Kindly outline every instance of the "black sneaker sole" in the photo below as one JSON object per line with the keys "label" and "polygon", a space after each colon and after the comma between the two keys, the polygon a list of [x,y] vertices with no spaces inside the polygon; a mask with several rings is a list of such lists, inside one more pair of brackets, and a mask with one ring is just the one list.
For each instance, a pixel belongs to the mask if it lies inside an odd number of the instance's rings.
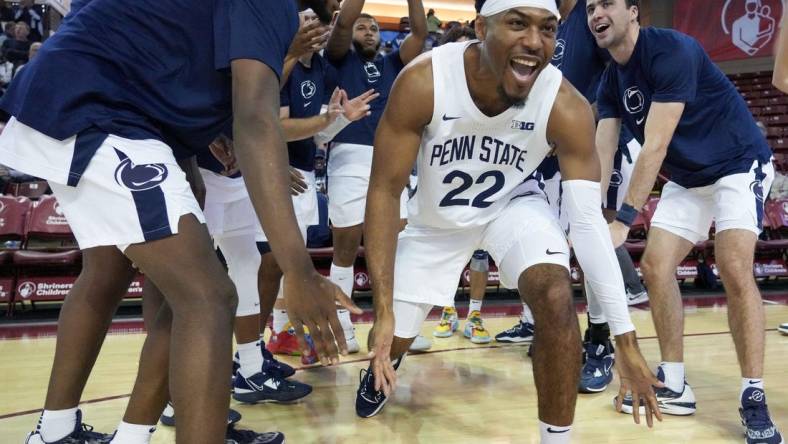
{"label": "black sneaker sole", "polygon": [[367,415],[365,415],[361,414],[357,409],[356,411],[357,415],[361,418],[368,418],[372,417],[376,415],[380,412],[387,402],[389,398],[386,398],[376,409]]}
{"label": "black sneaker sole", "polygon": [[232,394],[232,398],[240,402],[249,404],[266,403],[295,403],[307,396],[312,392],[311,388],[304,393],[294,394],[289,394],[273,397],[265,395],[259,392],[239,393],[235,392]]}

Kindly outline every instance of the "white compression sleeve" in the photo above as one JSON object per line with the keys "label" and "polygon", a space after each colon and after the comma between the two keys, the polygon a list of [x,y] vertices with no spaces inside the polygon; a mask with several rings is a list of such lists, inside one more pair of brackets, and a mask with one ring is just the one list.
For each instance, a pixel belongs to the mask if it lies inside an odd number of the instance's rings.
{"label": "white compression sleeve", "polygon": [[562,206],[568,217],[570,228],[569,233],[575,253],[589,285],[592,289],[588,296],[596,298],[595,303],[601,307],[613,335],[616,336],[635,330],[629,314],[622,275],[612,243],[608,226],[602,215],[600,183],[584,180],[569,180],[562,182]]}
{"label": "white compression sleeve", "polygon": [[341,130],[351,123],[343,114],[340,114],[335,120],[324,129],[316,134],[314,138],[315,143],[319,146],[331,141]]}

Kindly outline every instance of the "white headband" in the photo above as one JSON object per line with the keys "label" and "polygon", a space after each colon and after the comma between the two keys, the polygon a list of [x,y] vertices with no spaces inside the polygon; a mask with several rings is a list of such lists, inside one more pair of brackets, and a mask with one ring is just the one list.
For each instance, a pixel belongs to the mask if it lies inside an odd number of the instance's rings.
{"label": "white headband", "polygon": [[503,12],[510,9],[521,7],[533,7],[547,10],[556,16],[559,21],[561,17],[555,0],[487,0],[481,8],[480,15],[487,17]]}

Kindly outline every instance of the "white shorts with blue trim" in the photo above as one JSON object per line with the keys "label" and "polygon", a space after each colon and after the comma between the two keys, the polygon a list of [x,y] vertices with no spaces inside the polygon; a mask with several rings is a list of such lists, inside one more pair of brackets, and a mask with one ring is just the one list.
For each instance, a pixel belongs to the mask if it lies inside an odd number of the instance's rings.
{"label": "white shorts with blue trim", "polygon": [[774,176],[774,169],[771,161],[764,164],[755,160],[749,172],[729,175],[721,178],[712,185],[694,188],[686,188],[669,181],[663,188],[661,197],[650,226],[662,229],[685,239],[693,244],[708,239],[709,230],[713,221],[717,232],[732,229],[741,229],[751,231],[758,236],[762,229],[764,198],[768,195]]}
{"label": "white shorts with blue trim", "polygon": [[615,154],[613,166],[607,192],[603,199],[603,208],[613,210],[619,210],[623,202],[626,195],[634,168],[636,162],[642,149],[642,147],[636,139],[632,139],[627,144],[628,154],[619,149]]}
{"label": "white shorts with blue trim", "polygon": [[477,249],[487,250],[498,266],[502,285],[508,288],[517,288],[520,274],[531,266],[539,264],[557,264],[569,269],[569,247],[564,233],[543,194],[539,193],[513,199],[495,220],[481,226],[457,229],[441,229],[416,226],[409,224],[399,236],[395,265],[394,288],[394,300],[441,306],[452,306],[461,273]]}

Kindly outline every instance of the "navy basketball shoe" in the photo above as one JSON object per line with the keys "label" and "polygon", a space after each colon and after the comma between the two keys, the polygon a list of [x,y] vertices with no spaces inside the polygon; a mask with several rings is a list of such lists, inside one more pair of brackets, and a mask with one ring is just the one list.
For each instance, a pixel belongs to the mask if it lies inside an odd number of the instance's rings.
{"label": "navy basketball shoe", "polygon": [[[662,413],[678,416],[686,416],[694,414],[696,410],[696,400],[693,392],[690,386],[685,379],[682,392],[676,392],[666,387],[662,388],[655,388],[655,392],[659,408]],[[623,400],[622,409],[622,413],[630,414],[633,412],[633,408],[631,395],[627,394]],[[664,373],[661,367],[658,367],[657,378],[659,381],[664,383],[665,379]],[[640,406],[640,414],[645,416],[645,407]]]}
{"label": "navy basketball shoe", "polygon": [[82,423],[82,414],[81,410],[77,410],[75,428],[72,433],[65,437],[56,441],[47,442],[42,438],[39,430],[40,424],[36,431],[29,433],[24,444],[108,444],[114,436],[93,431],[93,427],[89,425]]}
{"label": "navy basketball shoe", "polygon": [[[388,399],[382,390],[379,391],[375,390],[375,378],[370,365],[367,370],[360,370],[360,383],[357,391],[356,404],[356,412],[359,417],[368,418],[373,416],[380,412]],[[404,358],[404,355],[392,363],[396,371]]]}
{"label": "navy basketball shoe", "polygon": [[534,324],[524,322],[520,320],[517,325],[496,335],[494,339],[498,342],[509,343],[525,343],[532,342],[534,333]]}
{"label": "navy basketball shoe", "polygon": [[275,402],[286,403],[295,402],[311,393],[312,389],[310,385],[294,381],[286,380],[264,370],[248,378],[244,377],[240,372],[235,376],[233,387],[233,398],[238,401],[245,403]]}
{"label": "navy basketball shoe", "polygon": [[273,432],[259,433],[249,430],[237,429],[233,426],[229,426],[225,438],[225,444],[285,444],[285,436],[280,432]]}
{"label": "navy basketball shoe", "polygon": [[762,389],[753,387],[749,387],[743,393],[741,399],[741,406],[739,410],[741,418],[742,424],[745,428],[746,444],[782,444],[783,440],[778,430],[771,420],[766,402],[766,396]]}
{"label": "navy basketball shoe", "polygon": [[596,393],[604,391],[613,379],[614,349],[611,342],[608,339],[605,344],[595,344],[587,340],[584,345],[584,364],[581,370],[581,375],[578,387],[579,393]]}
{"label": "navy basketball shoe", "polygon": [[[263,357],[263,369],[283,379],[294,375],[296,371],[294,368],[287,364],[279,361],[275,359],[273,354],[265,347],[265,342],[261,340],[261,350]],[[234,378],[240,368],[240,362],[239,353],[235,352],[233,360],[233,367],[232,374]]]}
{"label": "navy basketball shoe", "polygon": [[[160,421],[164,426],[174,427],[176,423],[175,420],[175,413],[174,408],[169,400],[166,406],[160,417]],[[242,419],[242,415],[237,411],[231,408],[230,407],[228,414],[228,426],[231,426],[238,422]]]}

